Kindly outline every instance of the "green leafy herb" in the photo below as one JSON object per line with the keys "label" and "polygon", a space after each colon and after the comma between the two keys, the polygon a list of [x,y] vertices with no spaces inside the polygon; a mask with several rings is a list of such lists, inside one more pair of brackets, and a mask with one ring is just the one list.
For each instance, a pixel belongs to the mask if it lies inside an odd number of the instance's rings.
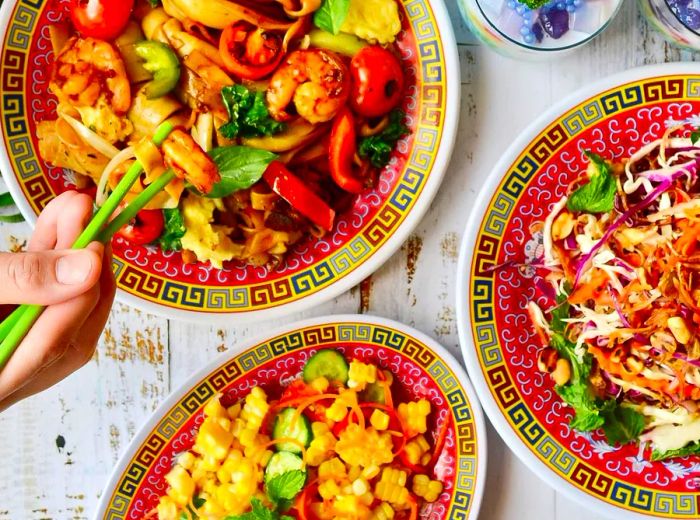
{"label": "green leafy herb", "polygon": [[566,327],[565,319],[569,318],[570,305],[567,300],[570,287],[565,287],[565,292],[557,294],[556,300],[557,304],[551,311],[552,319],[550,326],[553,331],[560,334],[564,334]]}
{"label": "green leafy herb", "polygon": [[158,241],[160,246],[163,251],[178,251],[182,249],[181,240],[186,231],[185,226],[184,219],[178,208],[172,209],[163,209],[164,223],[164,230]]}
{"label": "green leafy herb", "polygon": [[400,138],[410,132],[404,123],[405,115],[402,111],[394,110],[389,117],[389,123],[386,128],[379,133],[365,138],[360,142],[359,153],[360,157],[369,157],[371,164],[378,168],[384,167],[389,161],[391,152]]}
{"label": "green leafy herb", "polygon": [[518,2],[527,6],[528,8],[533,10],[541,7],[546,4],[549,0],[518,0]]}
{"label": "green leafy herb", "polygon": [[690,135],[691,143],[695,145],[700,144],[700,128],[696,128]]}
{"label": "green leafy herb", "polygon": [[[0,223],[17,223],[25,221],[21,214],[17,213],[18,214],[0,215]],[[14,202],[10,194],[11,193],[4,193],[0,195],[0,208],[5,208],[9,207],[14,206]]]}
{"label": "green leafy herb", "polygon": [[258,498],[252,498],[251,503],[252,511],[239,515],[228,516],[223,520],[293,520],[292,517],[285,515],[281,515],[275,510],[268,509]]}
{"label": "green leafy herb", "polygon": [[277,158],[276,154],[268,151],[244,146],[228,146],[215,148],[208,153],[217,165],[221,179],[206,196],[212,198],[221,198],[240,190],[249,188],[259,180],[270,163]]}
{"label": "green leafy herb", "polygon": [[284,130],[284,124],[272,119],[266,106],[263,92],[250,90],[242,85],[235,85],[222,88],[222,98],[229,115],[229,122],[221,126],[219,130],[225,137],[232,139],[239,137],[250,137],[269,136]]}
{"label": "green leafy herb", "polygon": [[[188,506],[186,511],[181,512],[179,520],[198,520],[199,516],[193,511],[191,507]],[[202,507],[206,501],[205,499],[198,497],[193,497],[192,503],[197,510]]]}
{"label": "green leafy herb", "polygon": [[14,202],[9,192],[7,193],[0,194],[0,207],[6,207],[14,205]]}
{"label": "green leafy herb", "polygon": [[678,457],[682,457],[690,455],[700,455],[700,443],[694,442],[681,448],[662,452],[656,449],[652,451],[651,458],[652,461],[658,461],[670,458]]}
{"label": "green leafy herb", "polygon": [[572,193],[567,202],[567,208],[572,211],[583,211],[593,213],[603,213],[613,210],[615,196],[617,188],[615,180],[611,173],[611,167],[599,156],[591,152],[586,152],[587,157],[590,159],[592,168],[595,172],[591,175],[588,183],[580,187]]}
{"label": "green leafy herb", "polygon": [[340,32],[340,29],[348,14],[350,6],[350,0],[323,0],[323,2],[318,10],[314,14],[313,22],[315,26],[323,30],[336,35]]}
{"label": "green leafy herb", "polygon": [[601,415],[604,419],[603,429],[605,433],[608,443],[612,445],[618,444],[625,444],[638,438],[644,428],[645,424],[644,416],[632,408],[620,405],[613,399],[606,400],[600,410]]}
{"label": "green leafy herb", "polygon": [[267,482],[265,486],[266,492],[271,501],[276,505],[278,509],[285,510],[290,507],[292,501],[303,488],[306,481],[306,472],[302,470],[291,470],[280,474],[274,477]]}
{"label": "green leafy herb", "polygon": [[159,6],[161,3],[161,1],[159,0],[148,0],[150,5],[155,8]]}

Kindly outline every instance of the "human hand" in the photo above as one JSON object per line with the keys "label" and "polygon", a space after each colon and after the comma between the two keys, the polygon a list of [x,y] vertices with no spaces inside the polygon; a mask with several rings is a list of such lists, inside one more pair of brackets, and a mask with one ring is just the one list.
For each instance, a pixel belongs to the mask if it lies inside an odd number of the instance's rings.
{"label": "human hand", "polygon": [[49,203],[38,219],[26,253],[0,253],[0,305],[37,304],[47,307],[0,373],[0,412],[23,398],[49,388],[88,362],[91,358],[110,311],[115,292],[115,285],[111,269],[111,252],[98,242],[91,243],[85,250],[69,250],[92,216],[92,199],[76,192],[65,192]]}

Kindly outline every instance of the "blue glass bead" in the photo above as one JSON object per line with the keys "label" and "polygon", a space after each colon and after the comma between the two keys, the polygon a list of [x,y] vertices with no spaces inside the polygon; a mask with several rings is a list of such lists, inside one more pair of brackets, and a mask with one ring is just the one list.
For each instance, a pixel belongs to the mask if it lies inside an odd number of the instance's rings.
{"label": "blue glass bead", "polygon": [[524,41],[529,44],[535,43],[534,42],[535,38],[534,35],[530,34],[528,34],[528,35],[524,37]]}

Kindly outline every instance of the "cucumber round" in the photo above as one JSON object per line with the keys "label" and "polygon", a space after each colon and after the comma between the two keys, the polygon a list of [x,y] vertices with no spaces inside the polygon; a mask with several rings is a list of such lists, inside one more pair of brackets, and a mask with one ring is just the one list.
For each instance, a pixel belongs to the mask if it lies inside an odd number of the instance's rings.
{"label": "cucumber round", "polygon": [[289,471],[302,470],[304,465],[302,458],[295,454],[288,451],[282,451],[273,454],[268,463],[265,469],[265,480],[266,482],[279,475]]}
{"label": "cucumber round", "polygon": [[348,381],[349,366],[346,360],[342,354],[336,350],[332,349],[323,349],[316,352],[306,363],[303,370],[303,378],[306,383],[310,383],[314,380],[320,377],[324,377],[330,381],[335,381],[344,384]]}
{"label": "cucumber round", "polygon": [[[296,409],[291,406],[280,411],[275,418],[272,434],[273,439],[291,438],[296,440],[305,447],[309,446],[313,436],[309,419],[302,414],[296,415]],[[285,451],[293,453],[301,453],[302,450],[298,444],[290,442],[283,442],[275,445],[277,451]]]}

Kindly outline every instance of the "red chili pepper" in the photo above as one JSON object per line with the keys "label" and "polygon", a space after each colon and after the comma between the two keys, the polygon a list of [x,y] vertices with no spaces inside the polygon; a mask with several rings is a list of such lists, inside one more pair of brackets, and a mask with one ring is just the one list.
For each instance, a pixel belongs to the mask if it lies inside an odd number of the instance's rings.
{"label": "red chili pepper", "polygon": [[161,210],[141,210],[131,222],[120,229],[116,234],[134,245],[145,245],[150,243],[157,239],[162,233],[164,226],[164,218]]}
{"label": "red chili pepper", "polygon": [[363,182],[355,176],[352,168],[353,164],[353,159],[356,152],[356,135],[354,118],[351,112],[348,108],[343,108],[334,120],[330,136],[329,155],[329,165],[332,178],[337,185],[346,191],[357,194],[363,191],[364,187]]}
{"label": "red chili pepper", "polygon": [[219,51],[227,70],[240,78],[255,80],[260,79],[272,73],[278,66],[284,54],[280,36],[264,30],[245,21],[238,21],[223,30],[219,43]]}
{"label": "red chili pepper", "polygon": [[327,231],[332,229],[336,212],[313,191],[305,185],[303,181],[288,170],[285,165],[278,161],[272,161],[262,176],[272,190],[285,200],[300,213]]}

